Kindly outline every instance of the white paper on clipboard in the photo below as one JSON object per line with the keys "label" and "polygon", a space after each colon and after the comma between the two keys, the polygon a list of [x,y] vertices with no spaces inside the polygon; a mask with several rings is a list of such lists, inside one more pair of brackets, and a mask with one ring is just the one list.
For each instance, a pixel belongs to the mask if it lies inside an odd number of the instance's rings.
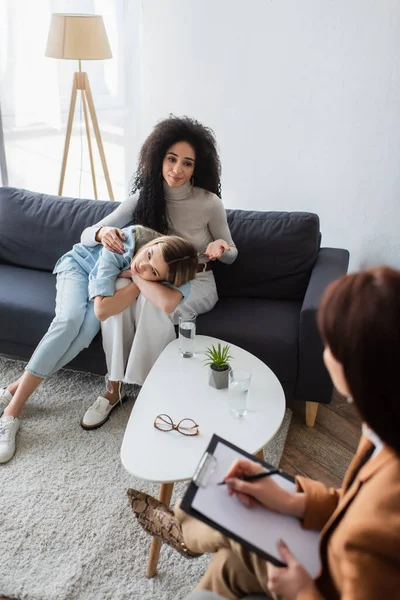
{"label": "white paper on clipboard", "polygon": [[[215,467],[206,487],[199,488],[192,502],[192,507],[207,518],[278,560],[282,560],[277,549],[278,540],[283,539],[297,559],[314,579],[320,570],[319,547],[319,532],[302,529],[300,521],[296,518],[279,514],[261,507],[247,508],[234,496],[229,496],[227,486],[217,486],[218,482],[222,481],[233,461],[238,458],[243,458],[242,454],[219,441],[212,455],[216,458]],[[288,491],[295,491],[295,484],[280,475],[272,475],[273,481]]]}

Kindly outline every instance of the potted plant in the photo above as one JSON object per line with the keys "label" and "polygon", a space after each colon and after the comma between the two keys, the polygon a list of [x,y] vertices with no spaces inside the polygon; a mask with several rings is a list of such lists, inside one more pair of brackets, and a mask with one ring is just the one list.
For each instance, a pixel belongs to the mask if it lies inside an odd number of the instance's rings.
{"label": "potted plant", "polygon": [[230,353],[230,347],[227,343],[224,347],[219,342],[216,347],[212,344],[211,348],[207,348],[205,353],[206,357],[205,364],[210,366],[209,384],[217,389],[228,388],[228,377],[230,366],[228,361],[234,357]]}

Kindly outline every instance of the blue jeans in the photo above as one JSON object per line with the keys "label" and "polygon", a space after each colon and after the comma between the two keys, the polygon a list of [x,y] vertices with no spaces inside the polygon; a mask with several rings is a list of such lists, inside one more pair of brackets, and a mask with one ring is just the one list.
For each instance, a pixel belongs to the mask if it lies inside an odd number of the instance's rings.
{"label": "blue jeans", "polygon": [[88,300],[88,274],[77,265],[76,269],[71,269],[57,273],[55,316],[47,332],[39,343],[26,368],[29,373],[42,378],[48,377],[67,364],[78,355],[80,351],[88,346],[100,329],[100,323],[94,313],[94,302]]}

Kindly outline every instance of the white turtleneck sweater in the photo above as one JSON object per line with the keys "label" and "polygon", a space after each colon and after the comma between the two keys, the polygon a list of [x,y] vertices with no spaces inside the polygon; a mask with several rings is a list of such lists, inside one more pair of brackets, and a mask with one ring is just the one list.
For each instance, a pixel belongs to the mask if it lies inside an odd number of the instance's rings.
{"label": "white turtleneck sweater", "polygon": [[[227,242],[232,250],[224,252],[219,260],[228,264],[232,263],[237,257],[237,248],[233,242],[227,221],[225,209],[219,197],[201,188],[193,187],[189,182],[177,188],[173,188],[164,183],[164,189],[168,214],[171,225],[171,234],[178,235],[192,242],[199,253],[204,252],[211,241],[221,239]],[[127,225],[132,219],[132,215],[137,203],[139,195],[134,194],[121,203],[115,211],[94,225],[85,229],[81,237],[81,242],[90,247],[97,243],[95,236],[101,227],[106,226],[121,228]],[[200,262],[207,261],[206,257],[201,257]]]}

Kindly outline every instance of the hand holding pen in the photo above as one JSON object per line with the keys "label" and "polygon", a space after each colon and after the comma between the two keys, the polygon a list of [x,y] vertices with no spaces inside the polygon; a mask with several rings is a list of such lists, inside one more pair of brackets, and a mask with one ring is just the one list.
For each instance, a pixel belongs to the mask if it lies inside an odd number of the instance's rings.
{"label": "hand holding pen", "polygon": [[[274,468],[268,471],[266,470],[239,477],[237,478],[243,481],[249,482],[254,481],[270,476],[281,473],[281,469]],[[216,485],[223,485],[228,484],[226,480],[220,482]]]}
{"label": "hand holding pen", "polygon": [[273,471],[280,473],[279,469],[268,471],[257,462],[245,459],[238,459],[232,464],[223,481],[227,484],[229,496],[235,494],[240,501],[247,507],[259,506],[260,504],[267,508],[276,512],[287,514],[285,508],[290,502],[290,498],[294,495],[285,490],[276,483],[270,475],[276,474]]}

